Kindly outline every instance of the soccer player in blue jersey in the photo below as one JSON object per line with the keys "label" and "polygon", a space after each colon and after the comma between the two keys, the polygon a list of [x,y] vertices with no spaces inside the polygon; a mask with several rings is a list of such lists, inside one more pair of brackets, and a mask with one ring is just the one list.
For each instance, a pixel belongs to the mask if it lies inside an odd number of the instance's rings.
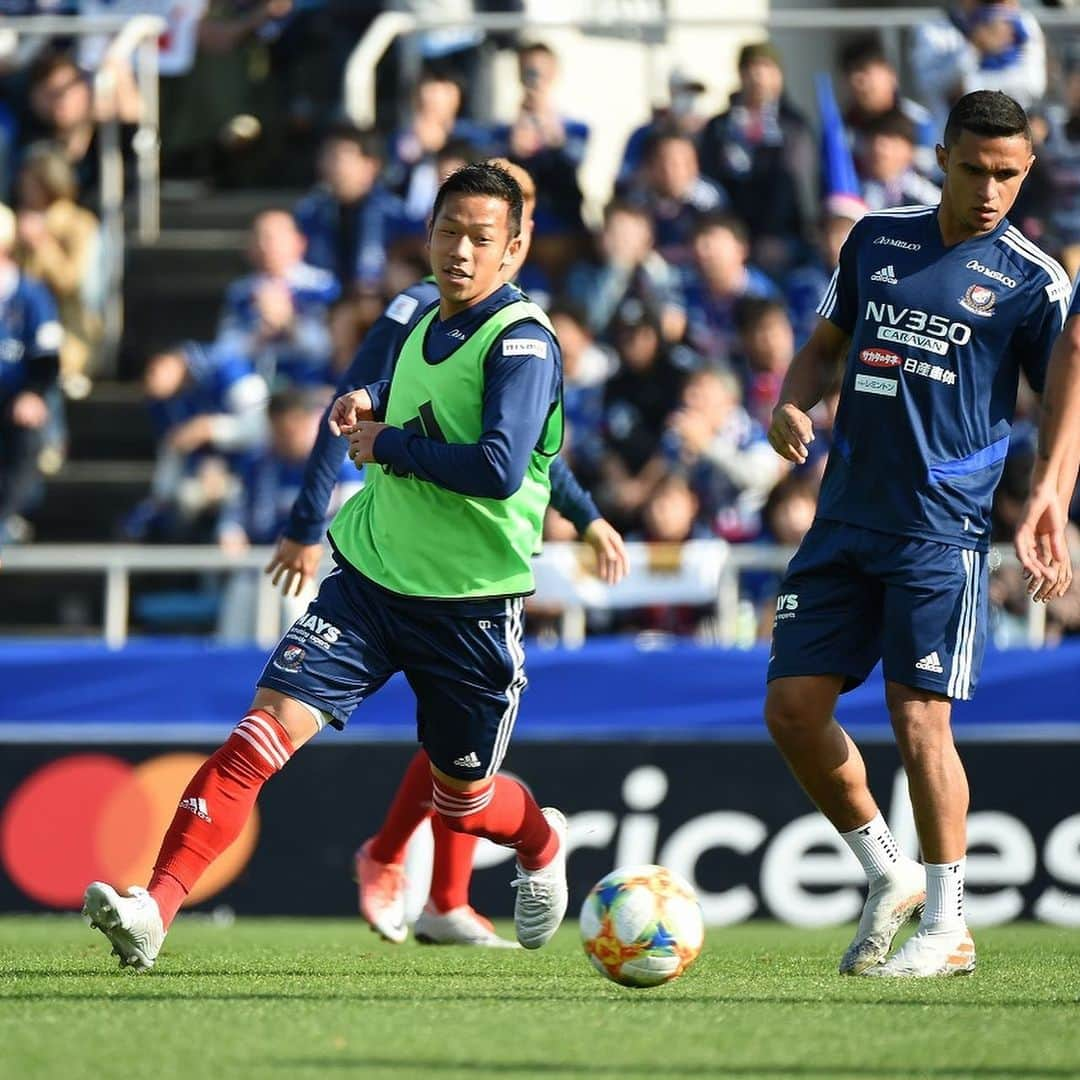
{"label": "soccer player in blue jersey", "polygon": [[[791,462],[803,462],[814,436],[809,411],[828,388],[841,380],[841,397],[815,522],[789,566],[777,602],[765,713],[770,732],[800,783],[857,856],[869,879],[869,895],[854,939],[840,963],[841,973],[893,976],[949,975],[973,971],[976,950],[962,913],[969,786],[950,729],[951,700],[972,698],[982,661],[987,615],[987,559],[991,500],[1006,455],[1020,371],[1041,392],[1050,350],[1064,323],[1070,287],[1063,269],[1011,225],[1006,216],[1034,159],[1027,116],[1017,103],[1001,92],[979,91],[964,96],[951,111],[937,158],[945,177],[940,206],[914,206],[869,214],[856,224],[844,246],[813,333],[790,367],[768,436],[774,448]],[[859,750],[833,717],[838,695],[862,682],[881,659],[888,707],[907,777],[924,864],[902,855],[869,790]],[[922,907],[919,929],[892,958],[886,960],[899,927]]]}
{"label": "soccer player in blue jersey", "polygon": [[[430,765],[426,754],[421,748],[410,762],[378,832],[357,851],[354,859],[360,912],[378,934],[398,944],[406,938],[404,857],[407,842],[420,823],[430,817],[434,839],[432,883],[429,898],[413,929],[419,941],[494,947],[511,944],[498,936],[491,923],[468,904],[468,891],[477,839],[469,834],[449,830],[437,815],[432,815]],[[313,579],[321,559],[326,507],[348,445],[330,429],[328,412],[305,471],[303,485],[268,570],[288,595]],[[416,321],[438,300],[438,288],[433,279],[422,280],[396,296],[369,332],[337,389],[340,397],[361,387],[390,377],[398,351]],[[552,461],[552,506],[571,521],[596,555],[598,574],[612,584],[625,574],[628,562],[621,536],[601,516],[590,496],[580,486],[561,457]],[[506,271],[507,280],[513,280],[528,254],[536,192],[527,171],[503,159],[494,159],[517,179],[523,195],[521,250]]]}

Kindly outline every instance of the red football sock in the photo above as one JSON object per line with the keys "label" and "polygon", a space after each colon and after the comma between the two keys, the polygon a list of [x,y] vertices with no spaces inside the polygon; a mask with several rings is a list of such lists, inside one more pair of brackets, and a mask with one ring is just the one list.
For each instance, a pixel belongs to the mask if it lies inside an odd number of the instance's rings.
{"label": "red football sock", "polygon": [[384,863],[400,863],[404,861],[407,843],[415,830],[432,812],[432,778],[430,761],[425,751],[420,748],[411,760],[399,785],[381,827],[372,839],[368,854],[377,861]]}
{"label": "red football sock", "polygon": [[432,876],[429,898],[435,908],[442,914],[468,904],[469,890],[475,849],[480,837],[469,833],[452,830],[438,813],[432,817],[432,828],[434,840]]}
{"label": "red football sock", "polygon": [[435,811],[451,830],[487,838],[498,844],[517,848],[520,865],[529,870],[540,869],[549,863],[558,850],[558,839],[534,799],[520,783],[510,777],[498,776],[486,787],[468,792],[461,792],[443,785],[438,779],[433,779],[433,799]]}
{"label": "red football sock", "polygon": [[184,899],[208,865],[236,839],[248,818],[263,784],[286,764],[295,751],[286,731],[268,711],[254,710],[240,722],[223,745],[200,767],[184,791],[176,813],[162,843],[148,890],[158,904],[164,926],[168,928]]}

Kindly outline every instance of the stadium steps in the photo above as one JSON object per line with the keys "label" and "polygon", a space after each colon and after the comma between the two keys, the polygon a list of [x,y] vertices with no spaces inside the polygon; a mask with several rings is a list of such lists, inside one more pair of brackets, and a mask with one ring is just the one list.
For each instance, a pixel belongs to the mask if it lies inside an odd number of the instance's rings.
{"label": "stadium steps", "polygon": [[[161,237],[147,246],[129,236],[125,272],[125,328],[116,381],[96,380],[89,398],[65,403],[69,436],[67,460],[57,473],[46,477],[40,502],[29,515],[38,542],[102,542],[117,539],[121,521],[148,494],[155,450],[154,435],[137,380],[151,349],[182,340],[207,341],[214,336],[225,287],[249,270],[246,249],[251,220],[262,209],[294,206],[299,191],[243,191],[209,192],[197,185],[166,182],[163,188]],[[99,574],[0,574],[0,625],[5,633],[93,633],[100,624],[103,580]],[[133,575],[132,584],[133,629],[139,630],[139,596],[179,585],[175,576]]]}
{"label": "stadium steps", "polygon": [[86,399],[67,402],[66,411],[69,434],[68,460],[73,463],[121,461],[151,462],[155,455],[155,437],[139,384],[134,382],[110,382],[96,382],[92,394]]}
{"label": "stadium steps", "polygon": [[153,461],[68,460],[58,472],[48,478],[42,500],[30,516],[35,530],[35,539],[42,542],[100,542],[116,539],[120,522],[148,492],[153,470]]}

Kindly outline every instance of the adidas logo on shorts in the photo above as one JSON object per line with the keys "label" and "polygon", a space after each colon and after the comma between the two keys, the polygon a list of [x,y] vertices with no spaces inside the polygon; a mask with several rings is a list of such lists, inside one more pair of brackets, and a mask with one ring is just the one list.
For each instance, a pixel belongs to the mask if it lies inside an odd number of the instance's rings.
{"label": "adidas logo on shorts", "polygon": [[478,768],[482,765],[478,756],[475,752],[471,752],[454,760],[453,764],[463,768]]}
{"label": "adidas logo on shorts", "polygon": [[918,670],[939,674],[943,674],[943,668],[936,650],[916,662],[915,667]]}

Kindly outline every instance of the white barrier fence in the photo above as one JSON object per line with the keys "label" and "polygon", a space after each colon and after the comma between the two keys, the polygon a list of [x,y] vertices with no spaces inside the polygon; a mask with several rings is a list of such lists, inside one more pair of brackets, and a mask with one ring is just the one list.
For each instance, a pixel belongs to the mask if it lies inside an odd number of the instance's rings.
{"label": "white barrier fence", "polygon": [[[721,540],[700,540],[681,545],[628,543],[631,572],[619,585],[608,587],[591,574],[591,551],[580,544],[548,543],[535,563],[537,586],[534,602],[560,610],[560,639],[571,648],[585,640],[587,611],[614,611],[668,604],[715,606],[718,643],[729,646],[751,644],[753,632],[746,627],[746,602],[740,599],[740,579],[745,572],[760,571],[782,574],[793,549],[770,545],[732,546]],[[223,590],[231,575],[245,575],[253,581],[255,642],[266,647],[275,643],[292,614],[263,571],[274,549],[260,546],[238,555],[226,555],[211,546],[43,545],[9,548],[3,553],[0,574],[100,574],[103,578],[104,610],[102,636],[111,648],[122,648],[129,634],[132,573],[179,573],[204,572],[221,574]],[[1045,606],[1029,603],[1025,639],[1030,646],[1042,646],[1045,636]],[[1016,565],[1012,550],[1000,545],[993,550],[992,565]]]}

